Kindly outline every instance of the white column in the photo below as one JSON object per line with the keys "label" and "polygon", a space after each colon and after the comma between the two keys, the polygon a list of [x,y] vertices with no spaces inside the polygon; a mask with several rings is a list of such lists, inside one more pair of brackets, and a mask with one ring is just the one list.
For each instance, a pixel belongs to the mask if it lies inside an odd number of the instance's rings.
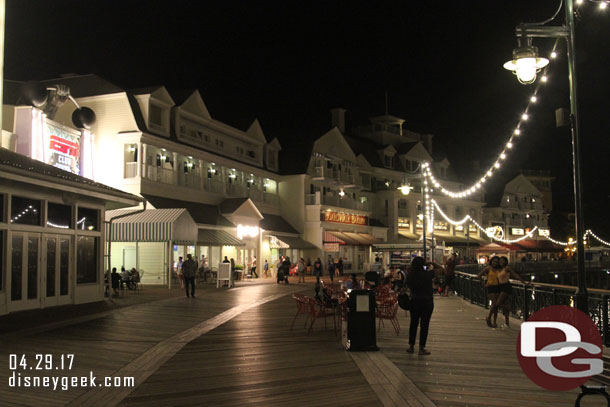
{"label": "white column", "polygon": [[207,171],[204,167],[204,161],[200,159],[199,161],[198,159],[199,164],[199,168],[200,184],[199,186],[200,190],[204,190],[204,183],[207,178]]}
{"label": "white column", "polygon": [[147,144],[143,143],[140,143],[141,149],[140,161],[141,171],[140,173],[142,178],[147,178]]}
{"label": "white column", "polygon": [[178,174],[179,169],[178,160],[178,154],[175,152],[173,152],[173,164],[174,162],[173,168],[174,172],[173,173],[173,185],[178,185]]}

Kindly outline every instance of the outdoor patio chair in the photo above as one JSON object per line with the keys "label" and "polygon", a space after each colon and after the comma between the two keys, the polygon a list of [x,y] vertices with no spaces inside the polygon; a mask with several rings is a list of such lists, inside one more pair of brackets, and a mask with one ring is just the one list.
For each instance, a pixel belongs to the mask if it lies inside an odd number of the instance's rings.
{"label": "outdoor patio chair", "polygon": [[324,318],[325,328],[326,330],[327,328],[326,318],[331,317],[333,320],[334,328],[334,332],[336,336],[337,325],[336,327],[336,309],[333,307],[329,307],[325,305],[325,304],[310,297],[307,297],[309,302],[309,308],[310,312],[311,322],[308,333],[313,332],[313,327],[316,320],[320,318]]}
{"label": "outdoor patio chair", "polygon": [[398,305],[397,297],[397,293],[391,292],[386,295],[379,298],[377,302],[376,313],[376,317],[379,321],[378,326],[378,330],[380,330],[382,325],[384,325],[384,320],[389,320],[391,323],[398,337],[400,330],[400,325],[397,317]]}
{"label": "outdoor patio chair", "polygon": [[296,313],[293,320],[290,330],[292,330],[296,321],[297,317],[300,315],[307,315],[304,323],[304,327],[307,326],[307,322],[309,321],[310,315],[310,310],[308,298],[304,294],[292,293],[292,297],[295,301],[297,309]]}

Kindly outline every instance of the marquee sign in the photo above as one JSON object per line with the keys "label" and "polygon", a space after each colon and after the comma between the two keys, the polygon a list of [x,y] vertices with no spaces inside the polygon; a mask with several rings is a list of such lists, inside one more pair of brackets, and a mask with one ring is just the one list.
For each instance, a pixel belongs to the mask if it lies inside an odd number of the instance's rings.
{"label": "marquee sign", "polygon": [[323,214],[323,221],[329,222],[349,224],[358,225],[367,225],[367,217],[359,215],[342,213],[335,212],[329,211],[324,211]]}
{"label": "marquee sign", "polygon": [[324,243],[324,251],[327,252],[339,252],[339,243]]}
{"label": "marquee sign", "polygon": [[47,122],[46,127],[49,142],[45,149],[46,151],[47,163],[59,168],[76,174],[80,174],[80,135],[70,133],[59,127]]}

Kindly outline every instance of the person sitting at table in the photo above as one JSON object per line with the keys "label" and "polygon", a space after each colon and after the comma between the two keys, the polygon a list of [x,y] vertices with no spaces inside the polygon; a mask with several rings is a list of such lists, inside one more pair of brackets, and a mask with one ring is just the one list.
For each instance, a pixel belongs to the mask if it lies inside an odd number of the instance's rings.
{"label": "person sitting at table", "polygon": [[115,297],[118,296],[118,290],[121,284],[121,277],[117,272],[116,266],[112,268],[111,279],[111,284],[114,294]]}
{"label": "person sitting at table", "polygon": [[357,277],[355,273],[352,273],[350,276],[350,280],[349,280],[345,283],[345,287],[348,289],[356,289],[360,288],[360,285],[357,279]]}
{"label": "person sitting at table", "polygon": [[135,289],[140,281],[140,275],[137,269],[136,268],[132,268],[131,270],[129,286],[133,289]]}
{"label": "person sitting at table", "polygon": [[129,273],[125,268],[123,265],[121,268],[121,272],[120,276],[121,280],[121,288],[125,287],[123,286],[128,286],[130,278],[130,274]]}

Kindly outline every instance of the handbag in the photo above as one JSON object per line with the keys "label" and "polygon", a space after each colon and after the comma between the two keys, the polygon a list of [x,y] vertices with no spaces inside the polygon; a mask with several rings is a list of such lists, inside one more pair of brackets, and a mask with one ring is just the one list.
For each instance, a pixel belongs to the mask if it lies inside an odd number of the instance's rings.
{"label": "handbag", "polygon": [[404,310],[410,310],[411,304],[411,299],[408,294],[406,290],[404,290],[398,295],[397,299],[399,307]]}

